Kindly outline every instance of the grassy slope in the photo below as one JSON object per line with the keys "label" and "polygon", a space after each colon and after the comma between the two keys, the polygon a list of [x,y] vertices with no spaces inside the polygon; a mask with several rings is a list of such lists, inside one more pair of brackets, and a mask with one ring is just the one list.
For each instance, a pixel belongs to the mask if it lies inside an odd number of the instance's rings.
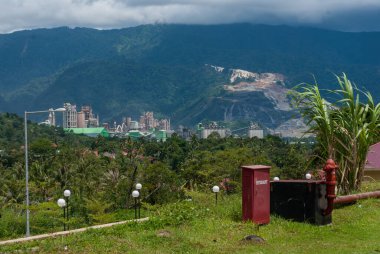
{"label": "grassy slope", "polygon": [[[365,200],[353,205],[334,210],[333,219],[333,225],[325,226],[315,226],[308,224],[291,222],[271,216],[271,224],[256,229],[251,223],[241,223],[239,219],[241,202],[239,196],[231,196],[220,201],[216,210],[213,200],[213,196],[196,193],[192,193],[194,201],[180,204],[186,212],[182,214],[178,212],[178,206],[171,206],[155,212],[155,217],[149,222],[137,225],[123,225],[101,230],[93,230],[80,234],[17,245],[5,246],[0,246],[0,253],[24,252],[53,253],[191,253],[376,253],[380,252],[380,199]],[[255,234],[264,238],[267,242],[263,244],[248,243],[241,241],[243,237],[250,234]],[[157,233],[166,229],[170,234],[166,237],[158,237]],[[68,249],[64,250],[66,244]]]}

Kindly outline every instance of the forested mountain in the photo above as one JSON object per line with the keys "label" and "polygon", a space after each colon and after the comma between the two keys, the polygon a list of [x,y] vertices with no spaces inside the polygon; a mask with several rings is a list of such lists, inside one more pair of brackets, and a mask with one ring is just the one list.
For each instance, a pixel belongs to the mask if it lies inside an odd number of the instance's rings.
{"label": "forested mountain", "polygon": [[[288,120],[295,114],[277,95],[286,93],[286,89],[303,82],[313,82],[313,74],[324,87],[334,86],[335,82],[334,74],[344,72],[361,87],[369,89],[378,101],[380,73],[380,33],[348,33],[302,27],[274,26],[242,24],[228,25],[148,25],[116,30],[98,30],[83,28],[63,28],[31,30],[0,35],[0,110],[19,113],[25,110],[35,110],[61,106],[66,101],[79,104],[91,104],[104,120],[120,120],[122,116],[130,115],[134,117],[144,111],[152,111],[163,116],[170,117],[175,124],[193,124],[204,119],[233,121],[238,120],[257,121],[273,129]],[[231,79],[237,70],[241,71],[237,79]],[[266,83],[273,73],[277,79],[270,79],[271,84]]]}

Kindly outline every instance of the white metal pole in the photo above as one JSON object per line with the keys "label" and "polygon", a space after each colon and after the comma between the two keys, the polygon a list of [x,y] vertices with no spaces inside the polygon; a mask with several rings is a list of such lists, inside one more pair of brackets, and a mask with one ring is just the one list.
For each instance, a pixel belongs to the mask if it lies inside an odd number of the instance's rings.
{"label": "white metal pole", "polygon": [[29,213],[29,191],[28,182],[29,178],[28,161],[28,146],[27,127],[27,113],[25,110],[24,121],[25,139],[25,146],[24,144],[25,152],[25,165],[26,183],[26,237],[28,237],[30,236],[30,232]]}
{"label": "white metal pole", "polygon": [[30,206],[29,197],[29,187],[28,183],[29,179],[29,174],[28,153],[28,142],[27,121],[27,114],[43,113],[52,112],[62,112],[66,110],[63,108],[58,108],[60,109],[53,110],[33,111],[29,112],[25,111],[24,114],[24,121],[25,141],[25,146],[24,144],[25,152],[25,169],[26,181],[25,179],[26,187],[26,237],[30,237],[30,215],[29,204]]}

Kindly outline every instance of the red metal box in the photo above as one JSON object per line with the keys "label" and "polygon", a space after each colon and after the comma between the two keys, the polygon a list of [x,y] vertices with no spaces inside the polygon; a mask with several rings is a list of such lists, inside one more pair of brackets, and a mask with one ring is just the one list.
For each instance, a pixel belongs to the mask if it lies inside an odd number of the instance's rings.
{"label": "red metal box", "polygon": [[242,166],[242,213],[243,221],[251,220],[253,222],[257,224],[268,224],[270,221],[270,177],[269,172],[271,167],[262,165],[253,165],[251,166]]}

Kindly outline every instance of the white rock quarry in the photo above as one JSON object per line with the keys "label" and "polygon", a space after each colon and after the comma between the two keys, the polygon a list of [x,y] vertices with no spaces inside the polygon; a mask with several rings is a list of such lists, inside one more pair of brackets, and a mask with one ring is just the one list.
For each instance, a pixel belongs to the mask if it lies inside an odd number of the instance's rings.
{"label": "white rock quarry", "polygon": [[242,70],[233,70],[230,79],[231,83],[236,82],[237,78],[244,79],[250,79],[254,78],[254,81],[241,81],[234,84],[226,85],[224,87],[225,90],[233,92],[246,92],[259,91],[263,92],[266,97],[274,102],[275,108],[279,110],[288,111],[292,110],[287,95],[289,90],[284,85],[285,76],[277,73],[255,73]]}
{"label": "white rock quarry", "polygon": [[238,79],[243,79],[258,78],[258,74],[256,73],[250,72],[245,70],[237,69],[231,69],[232,73],[230,78],[230,82],[233,83]]}

